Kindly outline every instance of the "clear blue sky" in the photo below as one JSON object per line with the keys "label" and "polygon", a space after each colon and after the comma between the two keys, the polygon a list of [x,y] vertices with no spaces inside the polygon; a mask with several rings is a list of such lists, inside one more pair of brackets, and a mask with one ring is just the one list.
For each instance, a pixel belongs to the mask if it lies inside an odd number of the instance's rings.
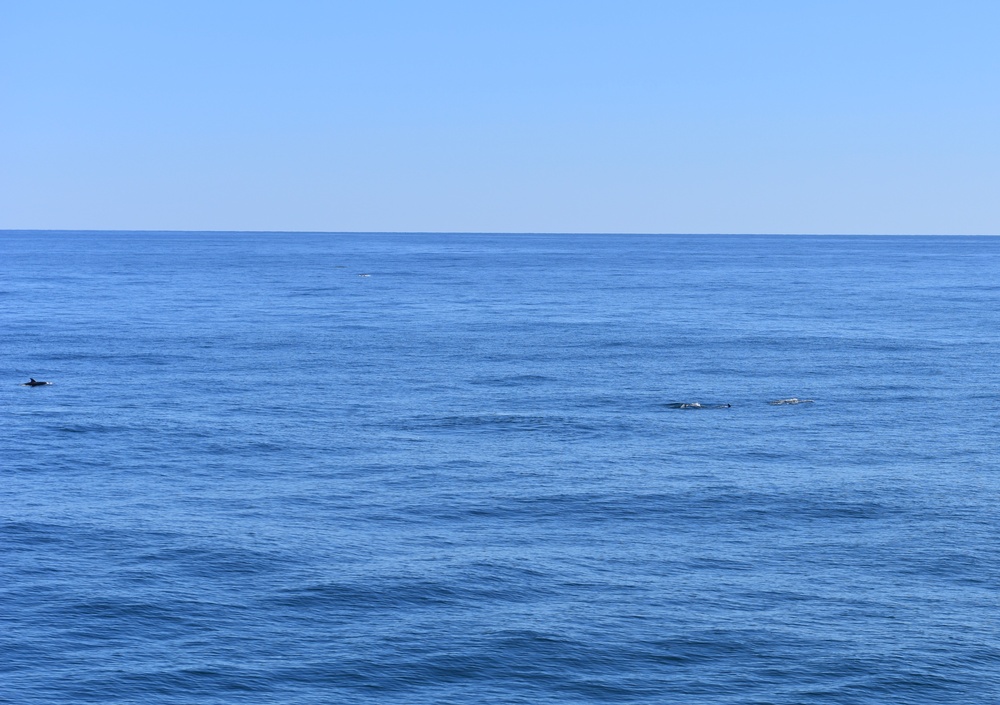
{"label": "clear blue sky", "polygon": [[0,0],[0,229],[169,229],[383,231],[905,233],[1000,234],[1000,3],[995,0],[777,0],[593,1],[187,0]]}

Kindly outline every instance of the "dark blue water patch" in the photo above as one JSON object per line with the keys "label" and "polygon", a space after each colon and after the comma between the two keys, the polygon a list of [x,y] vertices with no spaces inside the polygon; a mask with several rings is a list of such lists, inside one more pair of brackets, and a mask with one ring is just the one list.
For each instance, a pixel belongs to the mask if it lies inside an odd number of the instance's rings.
{"label": "dark blue water patch", "polygon": [[752,531],[771,530],[797,526],[806,527],[818,523],[848,523],[889,521],[907,513],[905,506],[887,505],[878,501],[852,498],[850,493],[835,490],[802,492],[795,494],[768,494],[756,491],[719,488],[714,491],[678,491],[674,493],[633,493],[613,495],[589,492],[523,497],[494,495],[477,499],[470,498],[456,504],[411,508],[412,513],[430,513],[439,520],[459,521],[464,517],[479,517],[502,521],[566,522],[570,524],[619,524],[623,529],[630,524],[655,525],[673,531],[697,532],[735,527]]}
{"label": "dark blue water patch", "polygon": [[92,422],[79,422],[77,423],[51,423],[47,425],[46,430],[58,433],[85,434],[104,434],[127,433],[134,430],[139,427]]}
{"label": "dark blue water patch", "polygon": [[5,519],[0,525],[0,537],[6,550],[26,549],[38,544],[45,544],[58,543],[65,540],[64,527],[56,525],[48,525],[32,521],[20,521]]}
{"label": "dark blue water patch", "polygon": [[469,697],[499,695],[512,686],[524,694],[510,702],[558,702],[568,696],[578,699],[581,695],[631,697],[643,692],[630,684],[621,687],[605,681],[605,677],[612,676],[614,659],[612,648],[588,648],[577,642],[554,635],[527,633],[501,633],[491,637],[467,638],[450,645],[433,646],[421,652],[403,653],[375,664],[356,654],[326,662],[316,661],[282,674],[282,678],[318,680],[332,687],[345,687],[354,691],[352,698],[416,698],[437,702],[461,702]]}
{"label": "dark blue water patch", "polygon": [[293,608],[294,612],[303,616],[315,611],[322,612],[325,618],[363,614],[369,618],[373,612],[383,612],[446,609],[461,607],[472,608],[483,601],[514,602],[537,598],[540,590],[525,583],[525,571],[519,571],[507,580],[496,570],[491,570],[487,576],[476,575],[473,571],[463,571],[439,580],[384,576],[376,583],[341,582],[310,586],[286,590],[266,602],[275,607]]}
{"label": "dark blue water patch", "polygon": [[183,544],[151,552],[146,550],[129,561],[134,566],[133,570],[160,571],[166,574],[177,574],[215,581],[238,579],[245,581],[257,576],[277,573],[295,564],[290,558],[271,553],[234,546],[200,545]]}

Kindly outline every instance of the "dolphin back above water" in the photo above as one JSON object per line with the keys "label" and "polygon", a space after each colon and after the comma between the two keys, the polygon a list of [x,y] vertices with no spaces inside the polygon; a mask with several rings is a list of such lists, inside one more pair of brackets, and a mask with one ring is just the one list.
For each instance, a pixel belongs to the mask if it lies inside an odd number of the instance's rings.
{"label": "dolphin back above water", "polygon": [[731,404],[703,404],[696,402],[679,402],[667,404],[668,408],[683,409],[712,409],[731,408]]}
{"label": "dolphin back above water", "polygon": [[29,382],[24,383],[20,386],[27,386],[31,387],[51,385],[53,383],[46,381],[38,381],[33,378],[30,378]]}

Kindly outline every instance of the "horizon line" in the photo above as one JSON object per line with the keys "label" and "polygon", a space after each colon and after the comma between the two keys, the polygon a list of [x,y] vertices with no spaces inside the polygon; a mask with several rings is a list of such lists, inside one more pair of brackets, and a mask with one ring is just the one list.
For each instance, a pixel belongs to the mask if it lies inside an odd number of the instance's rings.
{"label": "horizon line", "polygon": [[701,237],[912,237],[999,237],[1000,233],[850,233],[826,232],[634,232],[588,231],[584,232],[562,231],[481,231],[447,230],[436,231],[406,230],[255,230],[233,229],[229,230],[207,229],[128,229],[118,228],[104,229],[84,228],[80,229],[60,228],[0,228],[0,234],[11,233],[122,233],[151,234],[155,233],[174,234],[196,233],[217,234],[237,233],[250,234],[329,235],[570,235],[593,236],[639,236],[662,237],[694,236]]}

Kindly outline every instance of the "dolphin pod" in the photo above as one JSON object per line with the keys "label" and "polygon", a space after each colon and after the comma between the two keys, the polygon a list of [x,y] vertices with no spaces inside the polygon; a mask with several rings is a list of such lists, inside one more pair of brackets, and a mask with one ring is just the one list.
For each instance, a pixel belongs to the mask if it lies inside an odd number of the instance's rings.
{"label": "dolphin pod", "polygon": [[[697,402],[676,402],[665,405],[669,408],[680,409],[712,409],[731,408],[732,404],[704,404]],[[814,403],[813,399],[801,399],[794,397],[769,401],[768,405],[792,405],[806,403]]]}

